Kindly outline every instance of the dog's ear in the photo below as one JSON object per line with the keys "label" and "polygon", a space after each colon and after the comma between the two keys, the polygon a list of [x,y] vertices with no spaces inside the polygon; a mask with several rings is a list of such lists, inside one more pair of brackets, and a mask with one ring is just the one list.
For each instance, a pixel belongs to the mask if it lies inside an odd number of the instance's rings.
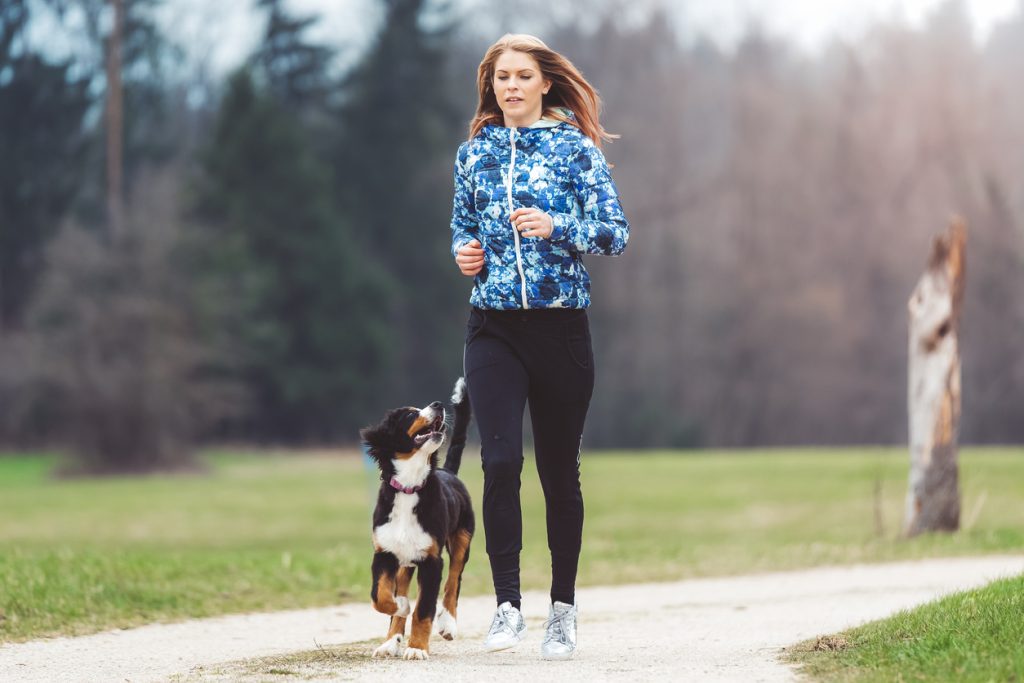
{"label": "dog's ear", "polygon": [[364,428],[360,430],[360,437],[368,453],[376,460],[380,461],[382,456],[387,457],[388,451],[392,451],[393,439],[389,437],[387,421],[377,425]]}
{"label": "dog's ear", "polygon": [[381,423],[360,430],[360,436],[368,454],[375,460],[383,471],[389,471],[393,469],[391,460],[395,453],[404,452],[409,452],[415,449],[415,445],[412,439],[400,425],[402,415],[401,411],[391,411]]}
{"label": "dog's ear", "polygon": [[391,453],[388,448],[384,422],[376,426],[360,429],[360,435],[365,451],[377,465],[382,480],[389,478],[394,475],[394,467],[391,461]]}

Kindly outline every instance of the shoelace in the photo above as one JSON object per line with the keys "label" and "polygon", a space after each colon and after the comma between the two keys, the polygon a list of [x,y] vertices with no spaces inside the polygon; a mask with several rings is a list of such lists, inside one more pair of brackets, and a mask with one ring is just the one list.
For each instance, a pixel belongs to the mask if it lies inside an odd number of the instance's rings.
{"label": "shoelace", "polygon": [[544,625],[546,635],[544,643],[554,640],[561,642],[565,642],[564,625],[564,621],[570,616],[571,610],[567,609],[559,613],[554,614],[551,618],[546,621]]}
{"label": "shoelace", "polygon": [[510,620],[510,612],[508,613],[498,610],[496,613],[489,632],[493,633],[500,628],[505,630],[510,634],[515,635],[515,629]]}

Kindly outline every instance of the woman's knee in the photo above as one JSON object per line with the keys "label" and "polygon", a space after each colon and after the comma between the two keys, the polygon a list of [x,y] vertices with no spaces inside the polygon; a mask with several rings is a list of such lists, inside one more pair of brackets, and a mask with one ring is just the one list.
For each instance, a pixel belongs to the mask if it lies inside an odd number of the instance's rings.
{"label": "woman's knee", "polygon": [[499,435],[494,435],[482,448],[482,462],[485,478],[500,478],[519,477],[523,467],[523,457],[521,444],[517,444]]}

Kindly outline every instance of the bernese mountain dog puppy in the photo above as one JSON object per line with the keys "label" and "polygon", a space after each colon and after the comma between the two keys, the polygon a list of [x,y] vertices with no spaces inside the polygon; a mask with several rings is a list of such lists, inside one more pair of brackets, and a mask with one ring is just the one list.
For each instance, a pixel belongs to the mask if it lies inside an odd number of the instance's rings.
{"label": "bernese mountain dog puppy", "polygon": [[[440,401],[423,408],[405,407],[389,411],[378,425],[361,430],[360,434],[369,454],[379,466],[382,481],[372,522],[375,553],[372,564],[371,599],[375,610],[392,617],[385,642],[374,651],[373,657],[403,657],[407,659],[428,659],[429,641],[436,612],[437,632],[448,641],[457,636],[457,606],[463,570],[469,557],[470,544],[474,531],[474,516],[468,491],[457,476],[471,414],[464,378],[457,381],[452,401],[455,419],[443,469],[437,467],[437,452],[446,436],[445,412]],[[408,588],[417,569],[418,599],[412,614],[412,627],[407,647],[405,641],[405,624],[410,612]],[[437,611],[443,567],[442,548],[447,549],[450,562],[441,609]]]}

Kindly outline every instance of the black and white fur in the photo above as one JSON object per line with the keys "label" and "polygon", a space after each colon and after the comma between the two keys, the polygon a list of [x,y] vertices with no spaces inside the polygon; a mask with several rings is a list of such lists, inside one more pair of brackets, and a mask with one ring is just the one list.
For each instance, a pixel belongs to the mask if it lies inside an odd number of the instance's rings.
{"label": "black and white fur", "polygon": [[[457,476],[471,415],[464,379],[459,378],[452,398],[454,423],[444,466],[437,467],[437,454],[446,433],[445,412],[439,401],[424,408],[403,407],[389,411],[381,422],[360,432],[363,442],[380,469],[382,480],[372,524],[375,553],[373,561],[371,597],[375,609],[392,617],[386,641],[374,651],[374,656],[402,656],[406,659],[428,659],[430,633],[436,612],[437,630],[446,640],[457,636],[456,610],[463,569],[467,560],[475,523],[469,493]],[[415,571],[418,583],[418,595],[408,647],[405,646],[405,621],[411,610],[407,596],[409,583]],[[450,564],[441,610],[437,610],[443,569],[442,548],[448,551]]]}

